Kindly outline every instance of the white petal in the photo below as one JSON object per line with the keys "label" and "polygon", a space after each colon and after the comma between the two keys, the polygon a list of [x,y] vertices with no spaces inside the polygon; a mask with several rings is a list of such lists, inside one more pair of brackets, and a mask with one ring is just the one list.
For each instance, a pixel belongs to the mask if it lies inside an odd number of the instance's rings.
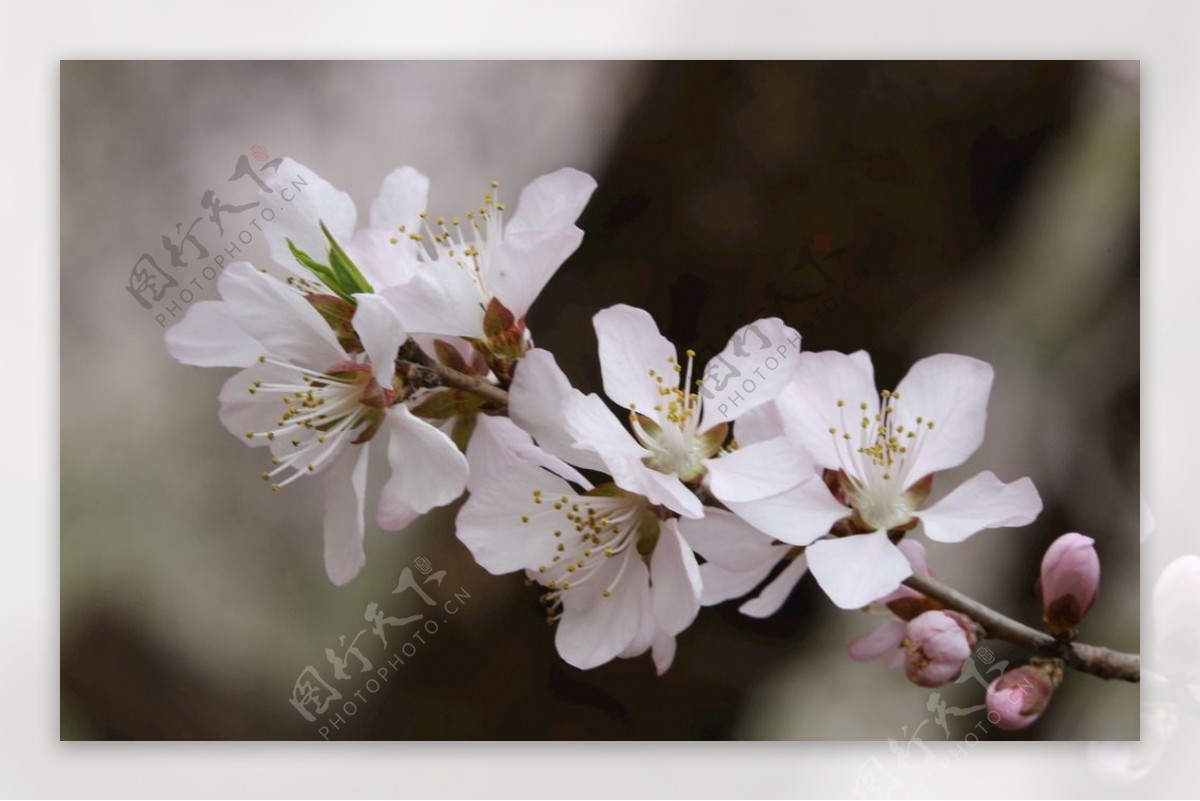
{"label": "white petal", "polygon": [[557,541],[552,532],[563,528],[563,512],[554,510],[550,503],[537,504],[532,501],[532,490],[541,489],[546,497],[565,495],[575,497],[575,490],[566,482],[542,469],[526,464],[518,464],[475,487],[458,515],[456,525],[456,536],[465,544],[479,564],[493,574],[532,569],[552,561]]}
{"label": "white petal", "polygon": [[671,361],[676,355],[675,347],[660,333],[652,317],[644,310],[621,304],[602,310],[594,316],[593,321],[599,344],[599,356],[605,393],[612,401],[626,408],[636,408],[652,415],[653,407],[661,402],[659,386],[651,372],[665,377],[666,386],[678,386],[678,378]]}
{"label": "white petal", "polygon": [[931,507],[916,513],[924,525],[925,533],[932,540],[943,542],[961,542],[982,529],[1022,526],[1032,522],[1042,510],[1042,501],[1031,480],[1026,477],[1006,485],[988,470],[969,479]]}
{"label": "white petal", "polygon": [[[651,469],[642,464],[640,460],[627,460],[624,464],[616,467],[613,477],[618,486],[629,488],[637,485],[640,489],[630,489],[643,495],[653,503],[665,506],[671,510],[685,517],[694,519],[702,517],[704,513],[703,505],[693,492],[674,475],[665,474]],[[629,486],[625,486],[622,481],[626,482]]]}
{"label": "white petal", "polygon": [[652,646],[658,633],[657,622],[655,618],[651,593],[645,593],[643,600],[643,606],[639,618],[639,628],[637,633],[634,637],[618,656],[622,658],[634,658],[647,652]]}
{"label": "white petal", "polygon": [[683,519],[678,522],[679,530],[690,548],[701,555],[708,562],[730,571],[737,572],[757,569],[764,563],[773,564],[778,557],[772,538],[743,521],[731,512],[722,509],[708,508],[703,519],[691,520]]}
{"label": "white petal", "polygon": [[272,259],[280,265],[305,276],[308,272],[298,265],[287,244],[288,237],[300,249],[320,263],[326,263],[330,244],[319,227],[322,221],[340,245],[354,234],[357,215],[353,201],[347,193],[338,190],[311,170],[289,158],[284,158],[276,171],[263,179],[272,191],[257,193],[261,208],[272,208],[275,212],[274,220],[264,223],[263,228]]}
{"label": "white petal", "polygon": [[583,232],[576,228],[564,232],[543,236],[506,234],[504,242],[491,253],[487,268],[487,287],[513,314],[516,320],[523,319],[542,290],[565,261],[577,250],[583,239]]}
{"label": "white petal", "polygon": [[694,554],[681,537],[676,520],[667,520],[661,524],[659,537],[652,556],[650,565],[654,611],[659,627],[668,634],[677,635],[694,622],[700,606],[701,583],[698,564]]}
{"label": "white petal", "polygon": [[652,644],[652,658],[654,662],[657,675],[662,676],[673,663],[677,649],[675,637],[663,631],[658,631]]}
{"label": "white petal", "polygon": [[348,358],[329,325],[304,297],[277,279],[254,269],[249,263],[242,262],[228,266],[219,281],[219,289],[225,304],[225,311],[243,331],[260,343],[267,355],[309,368],[323,370],[330,365]]}
{"label": "white petal", "polygon": [[821,478],[813,477],[793,488],[769,497],[743,503],[735,502],[726,503],[730,510],[759,530],[779,540],[795,545],[804,546],[827,534],[834,523],[850,515],[851,510],[836,500]]}
{"label": "white petal", "polygon": [[708,473],[709,487],[715,497],[723,502],[739,502],[756,500],[785,491],[816,475],[817,470],[811,460],[798,445],[783,436],[748,446],[703,461]]}
{"label": "white petal", "polygon": [[357,305],[352,321],[353,326],[370,360],[374,377],[383,389],[390,389],[395,367],[395,361],[399,348],[407,340],[407,335],[395,310],[381,296],[369,294],[355,294]]}
{"label": "white petal", "polygon": [[893,591],[912,573],[911,567],[902,552],[890,542],[884,530],[870,534],[848,536],[817,541],[806,548],[805,555],[814,577],[833,602],[844,610],[861,608]]}
{"label": "white petal", "polygon": [[414,416],[404,405],[395,405],[387,411],[387,426],[389,430],[388,459],[393,473],[381,491],[376,520],[382,529],[395,530],[411,522],[413,512],[421,514],[454,501],[465,489],[468,470],[467,461],[450,439],[438,429]]}
{"label": "white petal", "polygon": [[406,283],[414,278],[421,266],[416,256],[415,245],[411,240],[398,238],[380,230],[364,229],[357,232],[344,243],[340,243],[349,257],[368,281],[375,292]]}
{"label": "white petal", "polygon": [[574,438],[564,427],[564,402],[567,398],[580,395],[579,391],[573,388],[549,351],[535,348],[530,350],[518,363],[509,392],[509,414],[514,422],[534,437],[543,449],[570,463],[586,469],[604,470],[604,464],[596,454],[574,447]]}
{"label": "white petal", "polygon": [[464,268],[442,261],[421,263],[414,278],[403,284],[385,289],[381,293],[396,309],[408,331],[447,336],[483,338],[483,306],[479,289],[473,278]]}
{"label": "white petal", "polygon": [[879,624],[869,632],[851,642],[848,649],[850,657],[857,661],[872,661],[899,648],[905,635],[906,623],[900,620],[888,620]]}
{"label": "white petal", "polygon": [[765,587],[757,597],[744,603],[739,607],[739,611],[750,617],[763,618],[775,614],[787,599],[800,579],[807,571],[807,564],[804,556],[796,556],[776,578]]}
{"label": "white petal", "polygon": [[[612,660],[623,652],[638,633],[646,595],[650,592],[646,565],[633,549],[626,549],[621,558],[605,559],[589,577],[587,583],[562,592],[563,611],[554,640],[560,655],[566,662],[581,669],[591,669]],[[611,588],[611,596],[605,598],[602,591]]]}
{"label": "white petal", "polygon": [[[788,435],[797,440],[821,467],[836,469],[847,467],[839,453],[838,440],[828,432],[835,427],[839,436],[848,431],[857,437],[862,416],[873,418],[878,409],[879,398],[874,383],[873,368],[869,356],[863,351],[848,355],[832,351],[802,352],[798,357],[800,365],[793,381],[779,397],[777,403]],[[868,404],[864,412],[860,407],[861,403]]]}
{"label": "white petal", "polygon": [[784,547],[775,547],[770,557],[751,569],[740,571],[727,570],[709,561],[700,566],[702,585],[701,603],[705,606],[710,606],[727,600],[744,596],[765,580],[772,570],[784,556],[788,549]]}
{"label": "white petal", "polygon": [[970,357],[951,354],[940,354],[917,361],[896,388],[900,398],[894,404],[896,421],[913,431],[919,429],[914,419],[920,415],[924,421],[933,421],[935,428],[921,430],[912,463],[907,467],[906,488],[925,476],[962,464],[981,445],[984,435],[987,405],[994,374],[992,367],[985,362]]}
{"label": "white petal", "polygon": [[746,411],[739,415],[735,424],[733,434],[739,445],[743,447],[785,435],[785,431],[782,418],[776,403],[762,405]]}
{"label": "white petal", "polygon": [[787,326],[778,318],[764,318],[738,329],[721,353],[709,361],[702,376],[704,383],[698,391],[704,396],[702,428],[736,419],[740,414],[774,400],[791,381],[798,368],[801,337],[795,330]]}
{"label": "white petal", "polygon": [[369,217],[370,228],[384,230],[397,237],[420,232],[421,219],[419,215],[428,208],[429,179],[413,167],[405,166],[392,171],[383,180],[379,194],[371,206]]}
{"label": "white petal", "polygon": [[910,538],[905,538],[898,543],[897,546],[905,556],[916,573],[925,575],[929,575],[929,570],[927,564],[926,549],[920,541]]}
{"label": "white petal", "polygon": [[245,367],[253,364],[264,351],[263,346],[243,331],[227,313],[225,303],[220,301],[203,301],[192,306],[181,321],[167,330],[165,337],[166,347],[172,357],[185,364],[209,367]]}
{"label": "white petal", "polygon": [[466,454],[470,469],[467,486],[470,491],[515,464],[530,464],[545,468],[587,490],[592,489],[592,484],[580,473],[564,461],[535,445],[529,435],[508,418],[479,414]]}
{"label": "white petal", "polygon": [[556,171],[536,178],[522,190],[515,212],[506,224],[504,234],[552,233],[572,227],[586,205],[597,184],[592,176],[572,168],[562,168]]}
{"label": "white petal", "polygon": [[342,585],[354,578],[365,563],[363,547],[364,521],[364,497],[368,462],[367,447],[348,447],[323,474],[322,481],[325,497],[324,536],[324,558],[327,575],[335,585]]}

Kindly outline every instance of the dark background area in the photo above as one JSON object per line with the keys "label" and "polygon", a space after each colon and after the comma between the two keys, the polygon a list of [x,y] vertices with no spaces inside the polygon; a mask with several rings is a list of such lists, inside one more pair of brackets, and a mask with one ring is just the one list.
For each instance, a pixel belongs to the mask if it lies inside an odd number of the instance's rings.
{"label": "dark background area", "polygon": [[[1032,586],[1042,551],[1057,535],[1075,529],[1095,537],[1105,572],[1102,596],[1082,636],[1125,650],[1138,650],[1138,83],[1129,65],[1062,62],[721,62],[590,66],[606,89],[556,78],[561,64],[529,64],[516,90],[492,78],[464,84],[477,93],[597,91],[604,122],[589,155],[600,186],[580,221],[586,240],[533,307],[529,327],[582,390],[601,388],[590,317],[603,307],[624,302],[650,310],[668,338],[705,358],[754,317],[779,316],[802,333],[806,350],[869,350],[881,386],[894,386],[914,360],[940,351],[965,352],[996,366],[987,445],[940,488],[989,468],[1008,481],[1030,474],[1047,502],[1042,518],[1025,530],[984,532],[963,546],[929,546],[931,567],[950,582],[1024,621],[1039,617]],[[170,138],[180,126],[211,124],[233,143],[256,137],[191,94],[230,92],[229,77],[244,74],[245,106],[283,127],[315,130],[312,141],[270,143],[354,194],[362,219],[379,178],[394,165],[417,162],[399,142],[361,142],[359,132],[393,124],[385,81],[359,74],[374,69],[399,79],[418,65],[217,65],[152,77],[153,64],[63,67],[63,738],[315,738],[318,732],[285,703],[297,672],[358,627],[365,600],[385,600],[400,570],[421,555],[449,571],[442,599],[461,586],[472,598],[336,735],[343,739],[906,739],[927,716],[927,693],[881,665],[851,663],[844,646],[876,622],[837,610],[805,579],[777,616],[747,619],[730,603],[706,610],[680,638],[675,666],[660,679],[646,657],[581,672],[558,660],[533,589],[516,576],[493,577],[478,567],[452,535],[455,504],[400,535],[368,531],[368,570],[346,589],[329,588],[320,569],[319,518],[311,489],[281,502],[256,492],[257,456],[226,435],[215,418],[219,372],[184,369],[161,353],[161,332],[117,289],[139,247],[90,265],[84,240],[91,225],[150,245],[176,211],[150,211],[144,234],[93,202],[113,174],[90,166],[105,141],[121,141],[127,180],[149,182],[179,169],[179,198],[224,174],[238,151],[212,145],[196,164],[169,167],[191,140]],[[1043,722],[1015,736],[992,730],[987,738],[1136,739],[1138,689],[1071,674]],[[72,438],[67,419],[92,371],[113,364],[131,382],[88,399],[117,423]],[[500,136],[519,140],[555,112],[590,121],[587,92],[567,112],[550,100],[507,118]],[[138,113],[154,116],[153,82],[179,94],[183,118],[158,128],[135,125]],[[515,190],[502,153],[485,152],[486,171],[469,177],[463,198],[497,172]],[[533,175],[561,166],[525,142],[520,170]],[[961,707],[982,703],[982,688],[970,682],[942,693]],[[354,107],[336,95],[346,70],[358,95]],[[950,720],[953,737],[976,726],[982,713]],[[427,133],[419,155],[450,146]],[[117,455],[115,433],[138,429]],[[999,660],[1021,655],[995,646]],[[943,738],[931,723],[920,736]]]}

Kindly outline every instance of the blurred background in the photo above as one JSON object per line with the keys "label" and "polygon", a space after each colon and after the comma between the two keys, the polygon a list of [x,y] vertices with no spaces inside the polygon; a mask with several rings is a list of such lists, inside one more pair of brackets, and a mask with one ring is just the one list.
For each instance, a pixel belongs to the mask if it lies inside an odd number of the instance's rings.
{"label": "blurred background", "polygon": [[[646,307],[672,341],[711,355],[748,319],[776,314],[801,331],[806,349],[869,350],[882,386],[894,386],[914,360],[939,351],[972,354],[996,366],[987,442],[967,464],[935,485],[934,498],[980,469],[1033,478],[1047,504],[1036,524],[986,532],[959,546],[928,545],[931,568],[943,579],[1019,619],[1039,619],[1033,584],[1042,551],[1065,530],[1094,536],[1104,569],[1101,595],[1082,631],[1083,640],[1138,651],[1139,87],[1137,64],[1065,62],[374,63],[66,62],[62,63],[61,730],[63,739],[319,739],[421,739],[897,739],[960,739],[985,719],[981,710],[935,720],[935,704],[966,710],[983,702],[974,680],[929,693],[879,664],[853,663],[844,648],[876,620],[835,609],[808,579],[773,619],[749,620],[732,603],[709,609],[681,636],[676,664],[660,679],[646,657],[581,672],[558,660],[533,587],[483,571],[453,536],[454,505],[397,534],[367,528],[367,568],[343,589],[328,584],[322,566],[319,490],[302,482],[274,496],[260,482],[261,455],[227,434],[216,418],[218,390],[230,371],[183,367],[167,357],[157,316],[187,287],[196,299],[216,296],[189,244],[174,267],[161,240],[189,230],[214,254],[234,242],[251,261],[268,258],[263,241],[236,242],[250,215],[226,211],[220,236],[201,201],[209,189],[230,207],[253,201],[254,185],[235,165],[290,155],[353,195],[363,220],[384,174],[408,163],[432,176],[431,213],[456,214],[474,206],[494,177],[510,200],[533,177],[568,164],[593,173],[600,186],[580,221],[586,240],[532,309],[529,326],[582,390],[600,389],[591,314],[618,301]],[[344,654],[372,601],[395,616],[413,613],[390,594],[402,570],[421,558],[446,574],[438,600],[466,591],[460,610],[372,692],[352,656],[349,681],[334,682],[325,649]],[[1139,687],[1070,673],[1042,722],[1014,736],[989,728],[983,738],[1137,739]],[[287,700],[309,665],[342,689],[357,710],[334,729],[324,720],[306,721]],[[146,310],[126,288],[143,252],[179,284]],[[369,630],[357,643],[377,671],[402,639],[385,652]],[[997,661],[1023,655],[991,642]]]}

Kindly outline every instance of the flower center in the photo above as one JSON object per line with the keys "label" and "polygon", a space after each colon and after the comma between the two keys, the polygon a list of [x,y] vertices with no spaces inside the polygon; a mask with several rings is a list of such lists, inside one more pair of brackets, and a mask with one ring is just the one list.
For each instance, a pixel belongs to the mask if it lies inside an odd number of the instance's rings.
{"label": "flower center", "polygon": [[[562,594],[589,584],[605,561],[625,553],[627,558],[638,558],[636,554],[626,554],[630,548],[642,550],[646,539],[657,532],[657,526],[644,498],[635,495],[603,496],[571,496],[545,497],[539,488],[532,493],[536,505],[550,504],[562,517],[561,525],[550,529],[555,553],[549,563],[539,565],[537,578],[548,590],[540,599],[547,607],[548,622],[555,622],[561,614]],[[613,579],[597,589],[604,598],[611,597],[625,570],[625,560]],[[529,515],[522,515],[522,522],[529,523]]]}
{"label": "flower center", "polygon": [[[669,386],[664,374],[652,369],[647,373],[656,386],[661,400],[650,410],[638,410],[635,403],[630,405],[630,421],[634,434],[643,446],[653,453],[645,459],[645,464],[656,471],[676,475],[683,481],[692,480],[704,472],[703,460],[716,453],[709,438],[698,431],[702,415],[702,395],[691,391],[695,351],[688,348],[686,369],[677,362],[674,356],[668,358],[668,371],[683,375],[683,384],[678,386],[679,378],[673,376]],[[703,386],[703,379],[695,380],[695,387]],[[723,444],[717,441],[716,448]]]}
{"label": "flower center", "polygon": [[[260,475],[276,491],[307,473],[313,473],[325,466],[348,440],[356,429],[362,429],[352,442],[359,443],[369,440],[381,424],[390,399],[388,391],[382,389],[367,366],[354,362],[345,362],[332,365],[327,373],[310,370],[260,355],[259,362],[284,369],[278,381],[270,382],[254,379],[247,391],[252,395],[266,393],[280,396],[283,408],[278,418],[261,431],[249,430],[244,435],[249,439],[263,438],[271,442],[273,469]],[[290,475],[272,482],[277,476],[290,471]]]}
{"label": "flower center", "polygon": [[896,528],[908,524],[922,497],[920,493],[906,492],[910,469],[925,439],[924,435],[935,427],[934,421],[918,415],[908,426],[901,422],[897,410],[900,394],[884,390],[880,394],[879,411],[872,417],[867,415],[870,405],[865,401],[858,403],[861,416],[857,426],[857,438],[852,434],[847,419],[847,403],[840,398],[836,403],[842,428],[830,427],[829,434],[833,437],[836,451],[843,467],[848,498],[864,522],[875,530]]}

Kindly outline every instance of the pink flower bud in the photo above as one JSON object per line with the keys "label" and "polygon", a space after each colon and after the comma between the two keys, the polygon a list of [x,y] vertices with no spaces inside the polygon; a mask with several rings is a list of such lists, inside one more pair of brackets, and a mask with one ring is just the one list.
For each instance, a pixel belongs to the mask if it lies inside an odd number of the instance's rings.
{"label": "pink flower bud", "polygon": [[1100,576],[1100,563],[1094,548],[1094,540],[1078,533],[1068,533],[1058,538],[1047,550],[1042,562],[1038,591],[1042,601],[1045,625],[1050,632],[1059,636],[1072,636],[1095,600],[1098,591]]}
{"label": "pink flower bud", "polygon": [[986,692],[986,702],[989,722],[1004,730],[1013,731],[1027,727],[1037,720],[1047,707],[1054,690],[1061,681],[1062,673],[1061,664],[1056,660],[1033,659],[1031,663],[1007,672],[991,683]]}
{"label": "pink flower bud", "polygon": [[920,686],[935,688],[958,678],[977,638],[972,621],[956,613],[941,611],[926,611],[915,618],[906,625],[904,643],[906,650],[905,670],[909,680]]}

